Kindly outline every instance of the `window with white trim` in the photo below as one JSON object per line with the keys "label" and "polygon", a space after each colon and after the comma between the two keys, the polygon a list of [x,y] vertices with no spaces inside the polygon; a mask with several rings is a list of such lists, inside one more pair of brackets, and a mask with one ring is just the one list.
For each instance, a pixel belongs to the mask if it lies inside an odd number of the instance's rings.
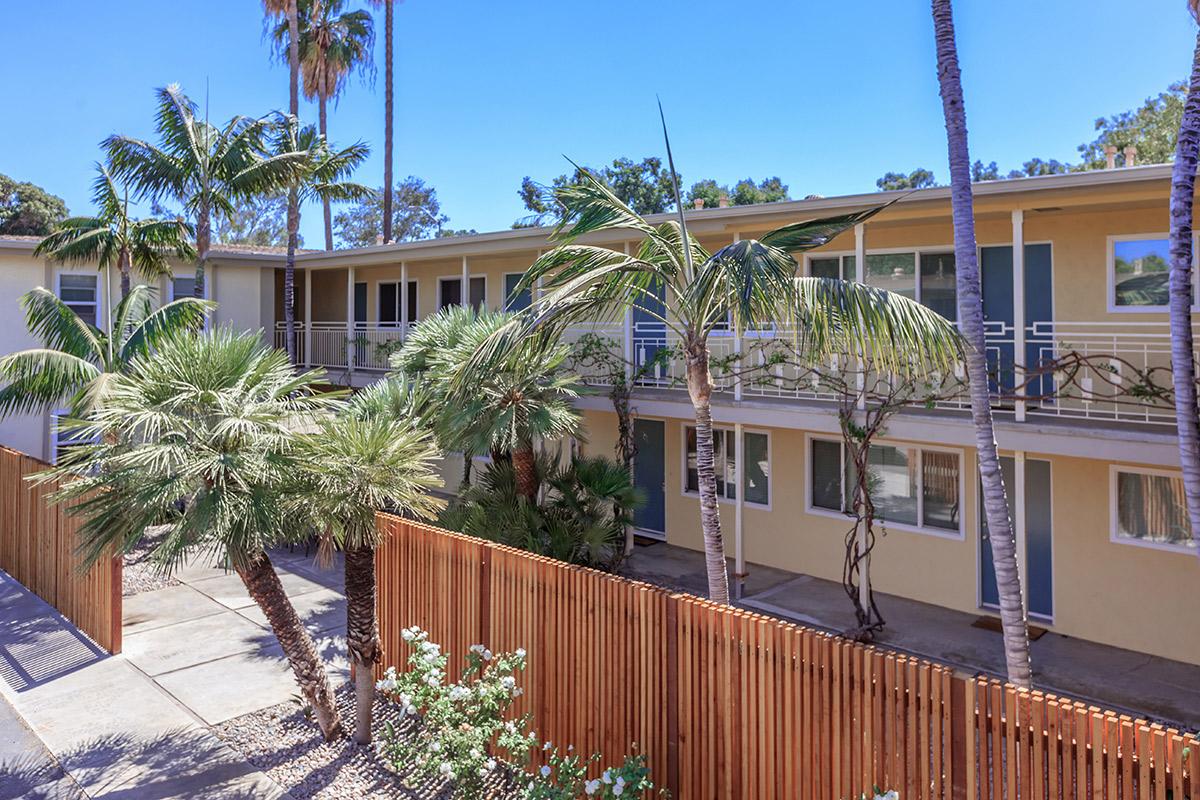
{"label": "window with white trim", "polygon": [[180,299],[194,297],[195,283],[195,275],[189,276],[173,275],[170,281],[170,300],[173,301]]}
{"label": "window with white trim", "polygon": [[831,278],[852,281],[856,279],[856,257],[852,255],[844,255],[820,256],[814,255],[809,258],[809,269],[811,277]]}
{"label": "window with white trim", "polygon": [[60,300],[85,321],[94,326],[98,324],[99,292],[97,275],[93,273],[59,273],[58,278],[58,296]]}
{"label": "window with white trim", "polygon": [[532,303],[532,291],[528,286],[518,293],[516,289],[525,273],[507,273],[504,277],[504,310],[516,312],[526,310]]}
{"label": "window with white trim", "polygon": [[[439,310],[462,304],[462,279],[457,277],[439,278]],[[469,297],[470,305],[477,311],[481,310],[485,304],[486,286],[486,276],[472,276],[469,280]]]}
{"label": "window with white trim", "polygon": [[[743,431],[743,443],[746,466],[742,482],[744,486],[744,499],[747,504],[769,505],[770,499],[769,433]],[[713,428],[714,465],[719,499],[737,500],[736,432],[729,428]],[[698,478],[696,427],[685,426],[686,463],[685,468],[685,492],[699,494]]]}
{"label": "window with white trim", "polygon": [[409,279],[407,294],[401,292],[402,284],[398,282],[380,282],[378,286],[379,298],[378,313],[379,323],[387,325],[398,325],[401,321],[401,312],[406,302],[407,308],[407,319],[410,324],[418,321],[418,281]]}
{"label": "window with white trim", "polygon": [[[887,523],[937,533],[961,533],[961,480],[962,460],[960,452],[889,444],[872,444],[868,454],[869,486],[877,518]],[[851,508],[853,488],[857,482],[854,464],[842,441],[812,437],[810,441],[810,509],[848,514]]]}
{"label": "window with white trim", "polygon": [[60,458],[72,448],[82,445],[95,444],[99,441],[97,437],[88,435],[74,428],[75,423],[70,421],[68,409],[58,409],[51,414],[51,462],[57,464]]}
{"label": "window with white trim", "polygon": [[[915,251],[866,254],[866,283],[910,298],[932,309],[951,321],[957,319],[955,254],[951,251]],[[809,274],[814,277],[837,278],[850,281],[857,280],[856,257],[852,255],[813,256],[809,257]]]}
{"label": "window with white trim", "polygon": [[1170,266],[1169,239],[1165,236],[1117,236],[1109,237],[1109,261],[1108,265],[1110,292],[1109,303],[1111,308],[1127,310],[1141,309],[1148,310],[1166,310],[1169,303],[1169,274]]}
{"label": "window with white trim", "polygon": [[1112,537],[1114,541],[1143,544],[1192,553],[1195,547],[1187,512],[1183,481],[1180,473],[1174,472],[1113,467],[1112,473]]}

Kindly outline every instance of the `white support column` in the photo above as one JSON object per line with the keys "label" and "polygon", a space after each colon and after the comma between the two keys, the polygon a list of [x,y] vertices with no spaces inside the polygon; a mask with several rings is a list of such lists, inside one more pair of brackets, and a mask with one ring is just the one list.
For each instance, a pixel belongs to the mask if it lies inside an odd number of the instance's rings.
{"label": "white support column", "polygon": [[[734,353],[736,357],[734,361],[736,371],[734,381],[734,402],[741,402],[743,395],[743,387],[740,373],[743,367],[741,359],[743,351],[743,332],[739,325],[734,324],[732,332],[734,336]],[[740,543],[741,532],[740,528],[741,510],[741,493],[739,489],[737,501],[738,505],[738,538]],[[740,234],[735,232],[733,236],[734,243],[740,241]],[[739,460],[738,465],[739,474],[742,468]],[[740,448],[740,431],[738,436]]]}
{"label": "white support column", "polygon": [[[854,226],[855,238],[855,280],[860,283],[866,284],[866,242],[865,223],[859,223]],[[858,374],[856,378],[856,383],[859,394],[856,405],[859,410],[866,410],[866,400],[864,391],[865,385],[865,361],[860,357],[857,361]]]}
{"label": "white support column", "polygon": [[1022,385],[1024,380],[1026,355],[1025,285],[1023,215],[1023,210],[1012,210],[1013,308],[1014,380],[1017,387],[1018,398],[1015,404],[1015,418],[1017,422],[1024,422],[1026,413],[1025,390]]}
{"label": "white support column", "polygon": [[462,256],[461,281],[461,290],[460,299],[462,307],[470,307],[470,277],[467,256]]}
{"label": "white support column", "polygon": [[401,284],[399,301],[400,303],[400,336],[401,340],[406,339],[409,326],[412,321],[408,319],[408,310],[409,304],[408,300],[409,284],[407,263],[402,261],[400,267],[400,280]]}
{"label": "white support column", "polygon": [[346,329],[347,342],[346,349],[347,368],[352,381],[354,370],[354,364],[356,356],[356,349],[354,341],[355,332],[354,319],[354,296],[355,270],[352,266],[347,269]]}
{"label": "white support column", "polygon": [[742,582],[747,575],[744,548],[744,534],[743,519],[745,486],[744,477],[744,433],[742,423],[738,422],[735,426],[735,489],[736,493],[735,506],[735,577],[737,581],[737,599],[741,597]]}
{"label": "white support column", "polygon": [[[531,299],[535,302],[540,301],[543,295],[543,278],[540,274],[536,281],[536,286],[531,289]],[[538,260],[545,254],[543,250],[540,249],[536,251]]]}
{"label": "white support column", "polygon": [[1025,480],[1026,470],[1026,452],[1017,450],[1014,454],[1014,513],[1013,524],[1016,549],[1016,559],[1022,586],[1023,604],[1028,615],[1029,596],[1028,589],[1029,583],[1026,554],[1026,484]]}
{"label": "white support column", "polygon": [[304,270],[304,291],[305,295],[304,308],[304,363],[306,367],[312,367],[312,270],[310,266]]}
{"label": "white support column", "polygon": [[[627,383],[631,381],[634,373],[634,349],[632,307],[628,306],[624,309],[622,334],[623,348],[623,356],[625,364],[625,374]],[[624,254],[629,255],[630,249],[629,241],[623,243]]]}

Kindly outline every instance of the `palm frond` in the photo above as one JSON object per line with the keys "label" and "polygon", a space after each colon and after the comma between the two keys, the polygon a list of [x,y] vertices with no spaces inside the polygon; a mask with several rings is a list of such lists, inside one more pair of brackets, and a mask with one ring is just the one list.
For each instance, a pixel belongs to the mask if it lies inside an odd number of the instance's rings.
{"label": "palm frond", "polygon": [[31,335],[40,340],[46,348],[61,351],[85,360],[102,359],[105,352],[104,335],[99,329],[83,320],[65,303],[53,293],[40,286],[22,296],[21,303],[25,311],[26,325]]}
{"label": "palm frond", "polygon": [[0,383],[6,384],[0,390],[0,418],[13,414],[43,412],[75,397],[100,374],[99,368],[89,360],[55,349],[40,348],[20,351],[0,357]]}
{"label": "palm frond", "polygon": [[767,245],[791,252],[810,250],[827,244],[840,234],[869,219],[900,200],[902,195],[885,204],[847,214],[793,223],[776,229],[763,235],[760,241]]}

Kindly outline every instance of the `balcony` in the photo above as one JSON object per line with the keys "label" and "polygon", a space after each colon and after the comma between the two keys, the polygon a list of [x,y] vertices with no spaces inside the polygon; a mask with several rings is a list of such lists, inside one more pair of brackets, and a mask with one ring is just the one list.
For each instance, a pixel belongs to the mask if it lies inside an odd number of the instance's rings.
{"label": "balcony", "polygon": [[[1012,326],[999,321],[985,323],[994,408],[1013,413],[1018,422],[1028,418],[1057,418],[1173,426],[1174,418],[1169,328],[1166,322],[1055,321],[1034,323],[1026,328],[1022,342],[1017,340]],[[818,365],[805,365],[794,354],[792,331],[773,329],[736,337],[718,330],[709,339],[714,389],[732,399],[769,399],[866,404],[904,383],[903,377],[874,373],[852,357],[835,356]],[[674,341],[660,326],[616,324],[579,325],[567,331],[566,340],[575,346],[572,366],[590,386],[608,386],[619,373],[634,376],[637,387],[683,391],[686,385],[685,368]],[[303,365],[326,368],[335,381],[348,384],[373,380],[389,368],[388,357],[402,344],[404,331],[398,324],[324,322],[296,323],[298,358]],[[925,376],[909,394],[913,405],[956,411],[969,409],[962,370],[953,374]],[[286,341],[282,322],[274,330],[274,344],[282,348]],[[1014,357],[1022,349],[1026,359]]]}

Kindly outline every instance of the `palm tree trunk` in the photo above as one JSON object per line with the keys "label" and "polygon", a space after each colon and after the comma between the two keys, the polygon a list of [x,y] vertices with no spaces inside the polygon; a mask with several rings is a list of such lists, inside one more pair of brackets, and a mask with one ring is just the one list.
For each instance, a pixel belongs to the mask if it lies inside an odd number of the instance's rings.
{"label": "palm tree trunk", "polygon": [[326,740],[331,741],[342,733],[340,713],[336,705],[327,674],[311,637],[305,629],[288,597],[268,556],[260,552],[246,567],[237,570],[251,597],[263,611],[290,664],[301,692],[311,706]]}
{"label": "palm tree trunk", "polygon": [[[322,199],[323,209],[325,248],[328,251],[333,249],[331,207],[330,200],[326,197]],[[322,88],[319,94],[318,102],[319,108],[319,125],[320,133],[327,143],[327,99],[324,89],[324,80],[322,80]]]}
{"label": "palm tree trunk", "polygon": [[532,446],[527,443],[522,443],[520,447],[512,452],[512,463],[516,479],[518,493],[532,502],[536,501],[539,487],[536,469],[536,460]]}
{"label": "palm tree trunk", "polygon": [[289,190],[288,199],[287,224],[288,230],[284,285],[285,345],[289,360],[294,365],[298,363],[297,345],[295,325],[295,257],[298,241],[298,228],[300,220],[298,194],[295,188]]}
{"label": "palm tree trunk", "polygon": [[393,169],[393,47],[394,5],[393,0],[384,0],[385,10],[385,132],[384,159],[383,226],[383,243],[390,243],[392,239]]}
{"label": "palm tree trunk", "polygon": [[293,116],[298,117],[299,89],[299,63],[298,44],[299,36],[297,0],[289,0],[286,13],[289,33],[288,51],[289,61],[289,113]]}
{"label": "palm tree trunk", "polygon": [[711,407],[712,386],[706,342],[697,340],[688,343],[685,349],[688,389],[695,413],[698,484],[700,499],[700,509],[710,600],[721,603],[729,603],[728,578],[716,485]]}
{"label": "palm tree trunk", "polygon": [[128,295],[131,289],[131,257],[128,249],[122,249],[118,258],[118,266],[120,274],[120,287],[122,300]]}
{"label": "palm tree trunk", "polygon": [[955,245],[959,324],[967,345],[965,358],[985,511],[998,589],[1008,680],[1018,686],[1029,688],[1031,684],[1030,648],[1014,535],[996,445],[989,398],[980,274],[977,260],[966,122],[952,14],[951,0],[932,0],[932,12],[935,26],[938,72],[947,135]]}
{"label": "palm tree trunk", "polygon": [[1188,515],[1194,540],[1200,548],[1200,425],[1195,378],[1194,347],[1191,324],[1193,297],[1192,266],[1193,256],[1193,210],[1197,163],[1200,153],[1200,34],[1198,34],[1193,60],[1189,90],[1181,121],[1173,169],[1170,208],[1170,287],[1169,302],[1172,368],[1181,465]]}
{"label": "palm tree trunk", "polygon": [[347,611],[347,641],[354,678],[356,702],[355,740],[360,744],[369,744],[372,738],[371,724],[375,691],[374,667],[382,657],[376,615],[375,551],[372,547],[362,546],[345,550],[344,571]]}
{"label": "palm tree trunk", "polygon": [[203,299],[205,294],[206,264],[211,242],[211,227],[210,210],[206,204],[201,204],[197,214],[196,237],[196,244],[197,256],[195,270],[195,279],[193,293],[195,298]]}

